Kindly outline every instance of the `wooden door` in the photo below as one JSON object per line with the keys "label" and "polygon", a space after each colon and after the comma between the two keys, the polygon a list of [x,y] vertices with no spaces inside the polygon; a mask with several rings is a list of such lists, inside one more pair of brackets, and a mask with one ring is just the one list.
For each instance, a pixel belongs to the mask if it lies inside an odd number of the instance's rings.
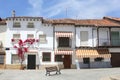
{"label": "wooden door", "polygon": [[120,53],[112,53],[111,56],[111,63],[112,67],[120,67]]}
{"label": "wooden door", "polygon": [[30,69],[36,69],[36,55],[28,55],[28,61],[27,68]]}
{"label": "wooden door", "polygon": [[66,69],[70,69],[71,67],[71,55],[64,55],[63,62],[64,68]]}

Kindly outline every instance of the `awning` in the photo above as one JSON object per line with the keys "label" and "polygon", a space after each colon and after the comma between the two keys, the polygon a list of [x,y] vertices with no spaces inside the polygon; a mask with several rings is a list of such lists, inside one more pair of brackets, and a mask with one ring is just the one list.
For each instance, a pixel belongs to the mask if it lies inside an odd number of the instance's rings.
{"label": "awning", "polygon": [[71,32],[55,32],[55,36],[58,37],[72,37],[73,35],[73,33]]}
{"label": "awning", "polygon": [[0,53],[1,55],[5,55],[5,50],[0,49]]}
{"label": "awning", "polygon": [[108,49],[80,49],[76,50],[76,56],[79,58],[92,57],[94,58],[97,57],[110,58],[111,56],[111,54],[110,54]]}
{"label": "awning", "polygon": [[55,50],[54,54],[55,52],[55,55],[72,55],[73,51],[71,50]]}

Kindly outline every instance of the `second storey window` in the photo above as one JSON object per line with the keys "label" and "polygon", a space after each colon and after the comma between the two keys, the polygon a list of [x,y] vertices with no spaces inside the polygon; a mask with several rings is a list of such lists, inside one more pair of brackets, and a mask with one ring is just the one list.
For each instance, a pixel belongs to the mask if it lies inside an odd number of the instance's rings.
{"label": "second storey window", "polygon": [[27,37],[29,39],[33,39],[34,37],[34,35],[32,34],[28,34]]}
{"label": "second storey window", "polygon": [[81,46],[87,46],[88,44],[88,31],[81,31],[80,34],[80,42]]}
{"label": "second storey window", "polygon": [[13,24],[13,28],[20,28],[21,27],[20,22],[14,22]]}
{"label": "second storey window", "polygon": [[46,37],[46,35],[39,35],[39,39],[40,43],[46,43],[47,42]]}
{"label": "second storey window", "polygon": [[70,38],[68,37],[59,37],[58,40],[58,47],[70,47]]}
{"label": "second storey window", "polygon": [[120,33],[117,31],[112,31],[111,34],[111,45],[114,46],[120,46]]}
{"label": "second storey window", "polygon": [[32,22],[28,22],[27,27],[28,28],[34,28],[34,23]]}
{"label": "second storey window", "polygon": [[16,41],[14,42],[18,42],[20,39],[20,34],[13,34],[13,39]]}

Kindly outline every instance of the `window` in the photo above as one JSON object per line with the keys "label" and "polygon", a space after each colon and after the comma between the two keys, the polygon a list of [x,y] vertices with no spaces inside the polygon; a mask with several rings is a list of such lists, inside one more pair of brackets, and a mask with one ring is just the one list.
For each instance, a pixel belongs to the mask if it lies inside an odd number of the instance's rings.
{"label": "window", "polygon": [[28,34],[27,37],[29,39],[33,39],[34,37],[34,35],[32,34]]}
{"label": "window", "polygon": [[55,61],[58,62],[62,62],[63,60],[62,55],[55,55]]}
{"label": "window", "polygon": [[90,58],[83,58],[83,63],[85,64],[89,64],[90,62]]}
{"label": "window", "polygon": [[13,34],[13,38],[16,39],[20,39],[20,34]]}
{"label": "window", "polygon": [[14,38],[16,43],[17,42],[20,40],[20,34],[13,34],[13,40]]}
{"label": "window", "polygon": [[58,46],[61,47],[70,47],[70,38],[68,37],[59,37],[58,40],[58,44],[59,42]]}
{"label": "window", "polygon": [[12,54],[12,64],[19,64],[20,62],[20,61],[17,54]]}
{"label": "window", "polygon": [[4,56],[6,55],[0,55],[0,64],[4,64]]}
{"label": "window", "polygon": [[32,22],[28,22],[27,28],[34,28],[34,23]]}
{"label": "window", "polygon": [[115,31],[112,31],[111,34],[111,42],[112,46],[120,46],[120,36],[119,32]]}
{"label": "window", "polygon": [[100,57],[96,58],[95,57],[94,61],[99,62],[104,60],[104,58]]}
{"label": "window", "polygon": [[14,22],[13,25],[14,28],[20,28],[21,27],[20,22]]}
{"label": "window", "polygon": [[46,43],[47,42],[46,37],[46,35],[39,35],[39,39],[40,43]]}
{"label": "window", "polygon": [[43,52],[42,56],[43,54],[43,61],[51,61],[51,53],[49,52]]}
{"label": "window", "polygon": [[88,31],[81,31],[80,34],[80,41],[82,46],[86,46],[88,43]]}

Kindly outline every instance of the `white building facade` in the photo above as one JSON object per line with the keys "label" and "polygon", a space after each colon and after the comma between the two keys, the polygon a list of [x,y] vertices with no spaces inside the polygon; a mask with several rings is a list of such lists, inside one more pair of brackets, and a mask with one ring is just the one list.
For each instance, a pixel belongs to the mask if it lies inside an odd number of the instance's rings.
{"label": "white building facade", "polygon": [[16,39],[14,40],[21,39],[23,41],[24,41],[29,38],[36,39],[34,40],[39,40],[39,42],[32,44],[32,47],[28,48],[28,52],[25,53],[25,57],[24,66],[25,64],[27,69],[33,69],[31,68],[35,69],[35,68],[40,66],[41,65],[45,65],[49,64],[49,65],[53,63],[54,61],[53,43],[53,26],[52,28],[51,24],[43,24],[42,22],[43,18],[39,17],[8,17],[6,23],[7,21],[7,28],[6,43],[5,48],[6,46],[6,68],[8,65],[8,69],[11,65],[14,66],[19,65],[19,59],[17,55],[17,50],[18,49],[14,48],[14,45],[18,45],[18,41],[17,43],[13,45],[13,44],[11,40],[12,39]]}
{"label": "white building facade", "polygon": [[[92,20],[85,20],[65,19],[59,19],[53,20],[55,19],[48,20],[41,17],[17,17],[13,16],[15,17],[9,17],[6,19],[6,23],[2,29],[3,33],[1,31],[0,35],[3,36],[2,39],[4,45],[5,53],[4,67],[10,69],[8,68],[16,69],[20,68],[20,60],[18,56],[18,50],[15,46],[19,47],[18,43],[20,39],[24,42],[27,39],[33,39],[35,40],[33,44],[32,44],[28,46],[27,44],[28,49],[25,53],[24,56],[24,60],[23,64],[25,69],[36,69],[43,68],[46,66],[59,66],[59,67],[67,69],[74,68],[80,69],[81,68],[96,68],[111,67],[115,67],[120,66],[119,64],[116,64],[116,62],[120,61],[118,56],[120,56],[120,52],[119,48],[120,44],[119,39],[120,25],[116,22],[112,21],[107,18],[102,19],[98,20],[90,19]],[[14,44],[13,40],[15,40]]]}

